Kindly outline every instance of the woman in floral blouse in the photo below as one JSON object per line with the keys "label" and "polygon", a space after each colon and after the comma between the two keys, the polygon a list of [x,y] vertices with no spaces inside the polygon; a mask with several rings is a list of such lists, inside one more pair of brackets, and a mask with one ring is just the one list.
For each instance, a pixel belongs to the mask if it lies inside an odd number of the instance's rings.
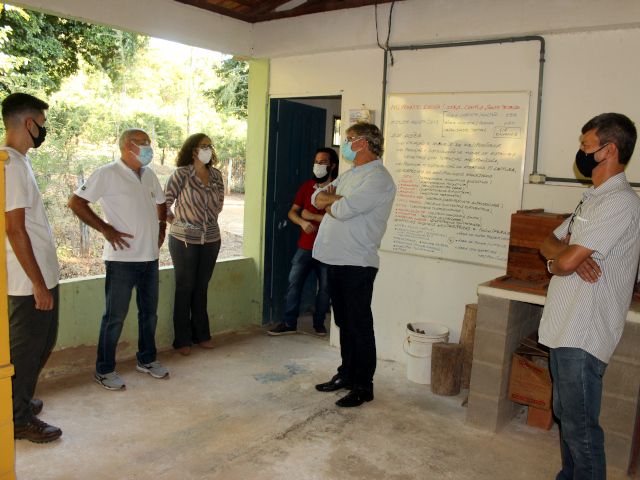
{"label": "woman in floral blouse", "polygon": [[204,348],[213,348],[207,311],[207,296],[208,284],[213,272],[221,244],[221,237],[217,219],[224,202],[224,186],[221,172],[212,165],[217,159],[213,145],[209,137],[201,132],[190,136],[184,143],[178,155],[176,163],[178,167],[167,182],[166,189],[167,220],[170,224],[169,248],[174,267],[176,288],[173,319],[175,339],[172,346],[184,355],[190,355],[192,344],[197,344]]}

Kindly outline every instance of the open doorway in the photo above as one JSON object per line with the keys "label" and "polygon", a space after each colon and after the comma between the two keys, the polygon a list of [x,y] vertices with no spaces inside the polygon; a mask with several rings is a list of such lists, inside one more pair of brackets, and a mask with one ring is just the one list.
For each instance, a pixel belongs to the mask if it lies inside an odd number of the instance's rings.
{"label": "open doorway", "polygon": [[[293,98],[271,99],[270,103],[268,160],[265,232],[264,295],[263,325],[281,322],[291,261],[296,251],[300,228],[289,220],[287,214],[293,203],[297,191],[301,184],[312,177],[314,155],[317,149],[323,147],[331,147],[338,151],[338,147],[334,137],[334,123],[340,116],[342,100],[340,96],[329,96],[325,97]],[[313,311],[315,294],[317,289],[317,280],[313,271],[307,279],[303,292],[300,308],[300,316]]]}

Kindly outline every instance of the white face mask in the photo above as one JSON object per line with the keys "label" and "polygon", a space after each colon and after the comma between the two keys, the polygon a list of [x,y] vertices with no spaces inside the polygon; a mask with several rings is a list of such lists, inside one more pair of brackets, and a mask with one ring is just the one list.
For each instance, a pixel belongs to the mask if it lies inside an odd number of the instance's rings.
{"label": "white face mask", "polygon": [[328,171],[328,166],[326,165],[318,164],[314,164],[313,169],[313,171],[314,175],[318,178],[322,178],[327,175]]}
{"label": "white face mask", "polygon": [[206,165],[210,162],[212,157],[212,153],[213,153],[211,149],[199,149],[198,152],[198,157],[199,161]]}

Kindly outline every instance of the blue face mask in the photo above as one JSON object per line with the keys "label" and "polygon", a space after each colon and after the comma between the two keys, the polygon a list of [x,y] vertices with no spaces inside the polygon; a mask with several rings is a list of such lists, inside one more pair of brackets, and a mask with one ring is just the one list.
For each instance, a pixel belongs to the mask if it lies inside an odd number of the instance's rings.
{"label": "blue face mask", "polygon": [[341,154],[344,159],[349,162],[353,162],[356,156],[357,152],[353,151],[352,148],[352,143],[354,142],[347,140],[346,137],[342,144],[341,149]]}
{"label": "blue face mask", "polygon": [[148,165],[152,161],[153,157],[153,150],[151,146],[138,146],[139,152],[137,156],[137,160],[144,166]]}

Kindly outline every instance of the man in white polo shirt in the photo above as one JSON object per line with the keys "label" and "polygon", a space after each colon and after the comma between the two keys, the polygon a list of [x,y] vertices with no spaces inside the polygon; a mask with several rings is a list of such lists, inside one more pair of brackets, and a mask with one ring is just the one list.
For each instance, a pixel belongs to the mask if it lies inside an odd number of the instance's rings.
{"label": "man in white polo shirt", "polygon": [[36,417],[44,407],[42,401],[33,398],[38,376],[55,344],[57,335],[59,306],[58,297],[59,268],[55,244],[45,212],[43,203],[29,159],[26,154],[29,149],[38,147],[44,142],[47,104],[35,97],[22,93],[15,93],[6,97],[2,103],[2,116],[6,132],[4,146],[0,148],[9,154],[9,159],[5,165],[5,204],[9,323],[10,353],[15,372],[12,382],[14,435],[15,439],[25,439],[38,443],[50,442],[60,437],[63,432],[58,428],[47,424]]}
{"label": "man in white polo shirt", "polygon": [[[156,378],[166,378],[169,374],[168,370],[156,360],[155,332],[156,328],[159,281],[158,263],[159,249],[164,240],[166,224],[166,210],[164,193],[154,172],[148,166],[153,156],[149,135],[142,130],[131,129],[123,132],[119,141],[121,158],[94,171],[85,184],[76,191],[69,200],[69,206],[81,220],[104,235],[105,239],[103,258],[106,266],[105,292],[106,308],[102,320],[98,344],[95,380],[108,390],[121,390],[125,388],[125,383],[115,370],[115,359],[116,349],[127,313],[132,292],[135,286],[138,311],[139,334],[136,370]],[[104,212],[107,222],[96,215],[88,204],[99,202]]]}
{"label": "man in white polo shirt", "polygon": [[583,198],[572,215],[545,240],[540,251],[548,260],[548,271],[554,275],[551,280],[539,329],[539,341],[550,348],[550,369],[553,382],[553,409],[560,425],[562,468],[556,480],[588,479],[597,480],[606,478],[604,435],[599,423],[603,376],[608,362],[622,335],[636,277],[640,252],[640,199],[627,181],[624,170],[633,153],[637,135],[633,121],[617,112],[597,115],[583,126],[579,149],[576,155],[576,166],[583,176],[592,178],[593,186],[584,192]]}

